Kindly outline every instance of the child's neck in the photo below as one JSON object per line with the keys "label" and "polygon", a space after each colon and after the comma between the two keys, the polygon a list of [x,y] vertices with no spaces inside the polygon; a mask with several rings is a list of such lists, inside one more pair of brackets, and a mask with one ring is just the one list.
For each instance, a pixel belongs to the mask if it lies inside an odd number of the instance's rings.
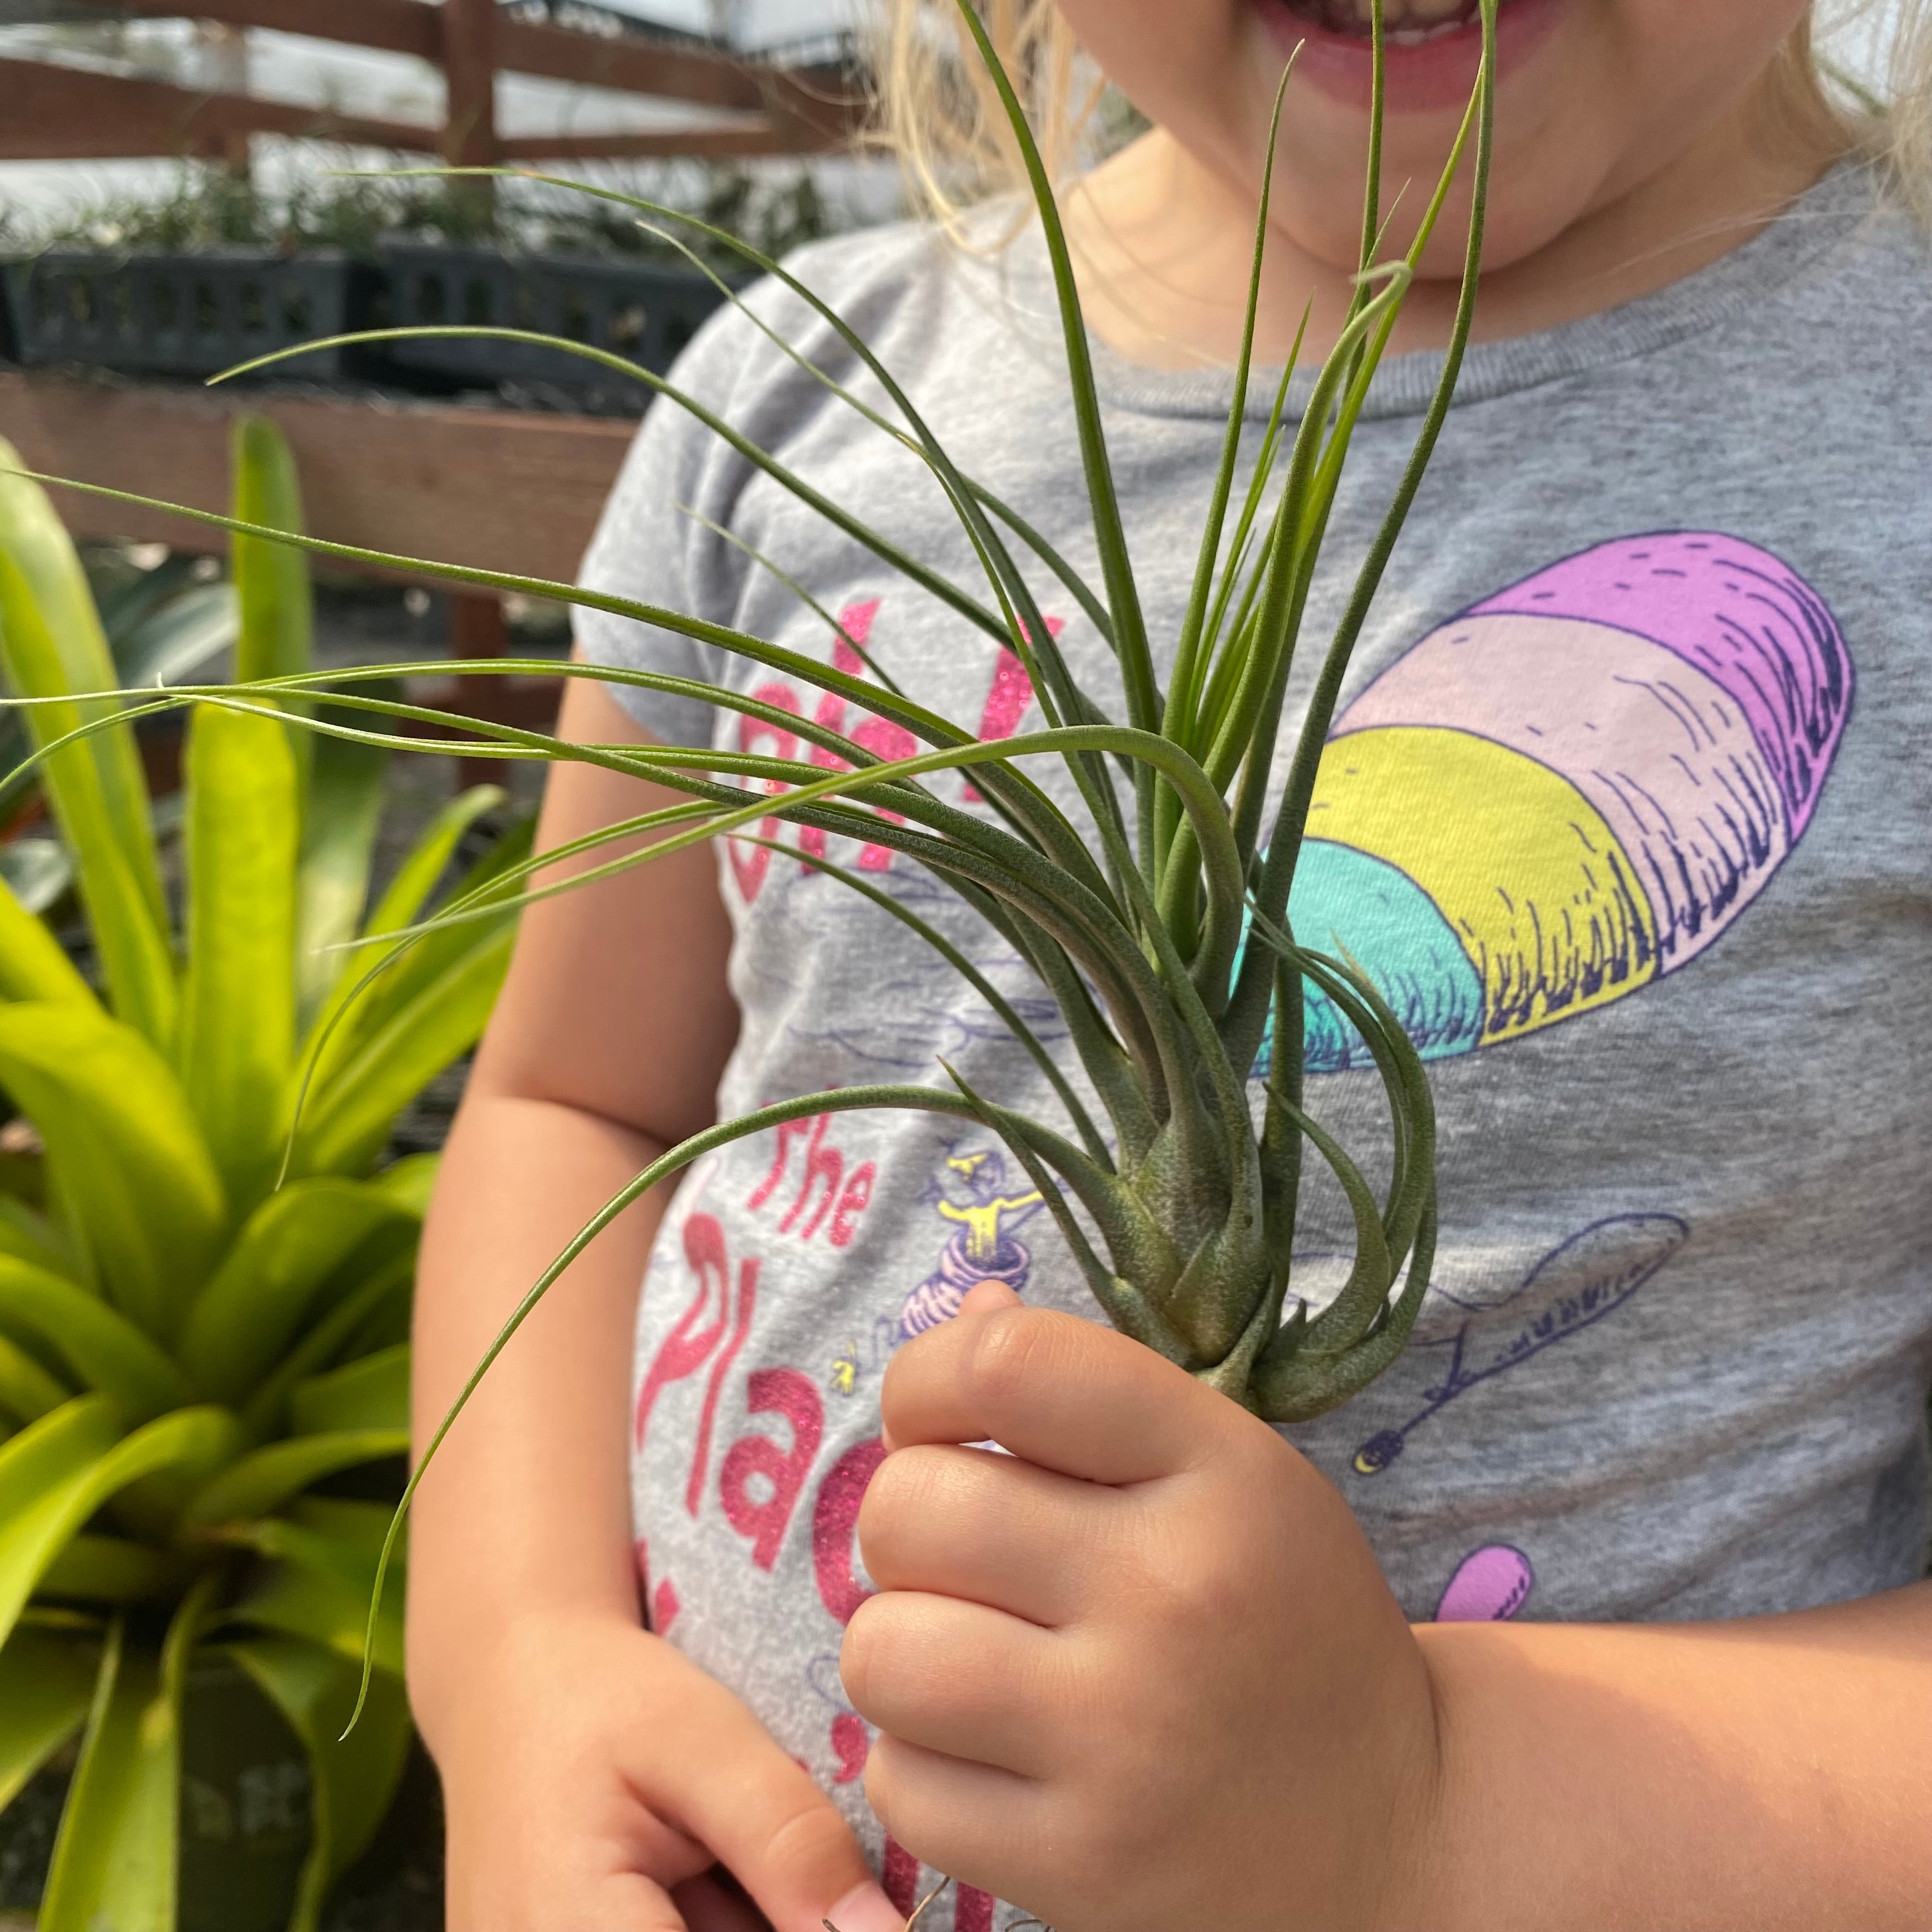
{"label": "child's neck", "polygon": [[[1661,167],[1600,203],[1544,245],[1486,274],[1474,331],[1478,338],[1504,338],[1553,327],[1647,294],[1682,278],[1742,244],[1814,183],[1843,147],[1819,139],[1768,141],[1757,103],[1746,101]],[[1095,170],[1067,200],[1066,215],[1090,326],[1115,351],[1142,366],[1178,369],[1230,364],[1238,351],[1252,253],[1253,201],[1156,128]],[[1264,266],[1257,361],[1280,365],[1312,295],[1313,306],[1304,360],[1318,360],[1331,344],[1349,299],[1352,265],[1322,260],[1278,230],[1270,234]],[[1394,352],[1443,346],[1448,337],[1457,298],[1454,280],[1422,278],[1405,304],[1390,345]]]}

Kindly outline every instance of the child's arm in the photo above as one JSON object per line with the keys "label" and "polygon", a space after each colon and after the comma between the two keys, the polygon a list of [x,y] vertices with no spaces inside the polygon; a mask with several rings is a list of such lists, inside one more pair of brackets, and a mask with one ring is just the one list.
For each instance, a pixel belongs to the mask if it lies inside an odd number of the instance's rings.
{"label": "child's arm", "polygon": [[[884,1385],[890,1455],[872,1481],[859,1522],[862,1557],[880,1589],[849,1626],[844,1669],[854,1702],[884,1732],[867,1762],[868,1795],[894,1837],[930,1862],[1076,1932],[1924,1932],[1932,1912],[1932,1584],[1811,1612],[1704,1626],[1406,1625],[1340,1493],[1275,1433],[1154,1354],[1096,1324],[1016,1306],[1008,1291],[980,1287],[960,1318],[903,1348]],[[1014,1457],[952,1446],[994,1438]]]}
{"label": "child's arm", "polygon": [[[862,1932],[898,1924],[884,1898],[869,1890],[871,1919],[846,1896],[871,1881],[860,1851],[831,1805],[736,1700],[640,1626],[626,1471],[632,1322],[645,1259],[664,1202],[653,1198],[609,1230],[560,1282],[494,1368],[429,1472],[415,1510],[410,1551],[409,1678],[414,1708],[443,1778],[449,1826],[449,1922],[453,1932],[527,1932],[555,1926],[614,1932],[675,1932],[681,1912],[695,1932],[737,1932],[757,1916],[700,1874],[722,1859],[782,1932],[813,1932],[836,1906]],[[509,1310],[578,1227],[661,1150],[706,1124],[737,1019],[724,980],[729,936],[709,849],[702,847],[532,908],[449,1142],[424,1243],[417,1294],[415,1367],[417,1440],[434,1428]],[[539,836],[546,847],[668,802],[672,794],[583,765],[559,765],[550,780]],[[642,735],[596,686],[572,683],[560,730],[579,740],[637,742]]]}

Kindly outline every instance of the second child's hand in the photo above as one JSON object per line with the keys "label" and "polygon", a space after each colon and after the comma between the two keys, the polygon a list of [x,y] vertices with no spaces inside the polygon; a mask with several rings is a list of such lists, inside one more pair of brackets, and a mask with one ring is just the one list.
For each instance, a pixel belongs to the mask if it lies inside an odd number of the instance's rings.
{"label": "second child's hand", "polygon": [[1090,1321],[1023,1307],[1009,1289],[976,1288],[958,1318],[908,1345],[890,1365],[882,1396],[889,1456],[870,1485],[858,1524],[862,1558],[879,1588],[850,1624],[842,1661],[848,1694],[881,1734],[868,1759],[867,1793],[889,1832],[930,1865],[1016,1904],[1064,1932],[1162,1932],[1200,1924],[1238,1932],[1329,1932],[1377,1924],[1429,1819],[1438,1777],[1433,1693],[1425,1658],[1340,1494],[1274,1431],[1147,1349]]}

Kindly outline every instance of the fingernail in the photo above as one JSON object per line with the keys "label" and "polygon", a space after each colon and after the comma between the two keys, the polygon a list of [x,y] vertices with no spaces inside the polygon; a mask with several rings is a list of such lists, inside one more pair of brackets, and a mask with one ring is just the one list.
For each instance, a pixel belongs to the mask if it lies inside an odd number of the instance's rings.
{"label": "fingernail", "polygon": [[826,1915],[826,1922],[838,1932],[904,1932],[904,1920],[877,1883],[866,1882],[854,1888],[834,1905]]}

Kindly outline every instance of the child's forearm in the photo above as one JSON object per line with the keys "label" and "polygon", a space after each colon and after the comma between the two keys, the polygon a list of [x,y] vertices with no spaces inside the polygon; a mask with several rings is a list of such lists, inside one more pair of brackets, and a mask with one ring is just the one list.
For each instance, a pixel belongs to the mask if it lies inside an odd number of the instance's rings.
{"label": "child's forearm", "polygon": [[1450,1624],[1418,1628],[1438,1689],[1443,1755],[1439,1804],[1386,1922],[1394,1932],[1921,1932],[1932,1920],[1932,1584],[1823,1610],[1714,1625]]}
{"label": "child's forearm", "polygon": [[[635,1616],[637,1597],[626,1461],[632,1328],[640,1280],[662,1202],[640,1204],[602,1234],[540,1305],[485,1379],[426,1477],[412,1515],[410,1553],[409,1645],[412,1697],[433,1746],[445,1707],[461,1700],[490,1653],[519,1620],[554,1609]],[[640,1133],[569,1106],[491,1089],[486,1058],[452,1134],[423,1247],[416,1310],[415,1408],[418,1453],[517,1302],[582,1224],[659,1150]]]}

